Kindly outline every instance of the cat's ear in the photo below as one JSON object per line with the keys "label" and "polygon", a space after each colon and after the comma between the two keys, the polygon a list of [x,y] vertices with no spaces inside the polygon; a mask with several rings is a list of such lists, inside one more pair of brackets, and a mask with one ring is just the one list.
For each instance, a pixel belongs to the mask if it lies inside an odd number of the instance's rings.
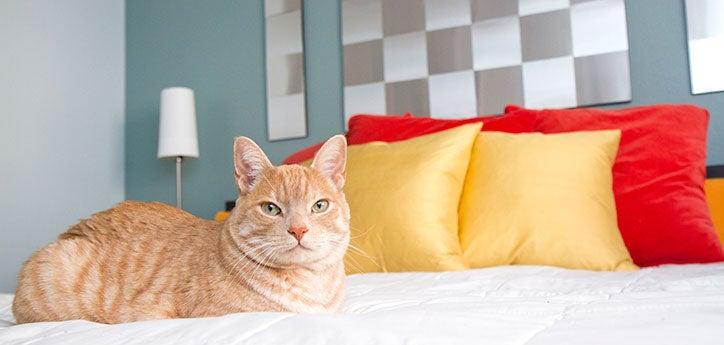
{"label": "cat's ear", "polygon": [[347,143],[346,138],[342,135],[336,135],[325,142],[325,144],[318,150],[312,163],[311,167],[318,170],[324,176],[330,179],[340,191],[343,188],[345,180],[345,170],[347,155]]}
{"label": "cat's ear", "polygon": [[234,142],[233,153],[236,181],[241,195],[247,194],[252,189],[263,170],[272,166],[268,158],[254,141],[246,137],[237,137]]}

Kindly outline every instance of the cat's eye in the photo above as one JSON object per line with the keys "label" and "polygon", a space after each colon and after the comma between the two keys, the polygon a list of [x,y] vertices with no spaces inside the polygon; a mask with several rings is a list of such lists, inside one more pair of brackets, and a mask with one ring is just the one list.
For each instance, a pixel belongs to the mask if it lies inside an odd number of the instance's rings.
{"label": "cat's eye", "polygon": [[271,216],[276,216],[280,214],[281,214],[281,210],[278,206],[273,203],[269,202],[268,202],[261,204],[261,208],[264,213]]}
{"label": "cat's eye", "polygon": [[312,207],[312,212],[316,213],[320,213],[326,211],[329,206],[329,201],[325,200],[326,199],[321,199],[314,203]]}

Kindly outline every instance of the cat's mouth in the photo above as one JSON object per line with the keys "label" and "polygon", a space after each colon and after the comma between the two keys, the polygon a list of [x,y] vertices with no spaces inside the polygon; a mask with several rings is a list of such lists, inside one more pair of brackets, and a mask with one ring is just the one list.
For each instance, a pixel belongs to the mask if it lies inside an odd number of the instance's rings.
{"label": "cat's mouth", "polygon": [[287,251],[287,252],[291,252],[296,250],[307,251],[313,251],[313,249],[304,245],[304,244],[301,243],[299,241],[298,243],[288,250]]}

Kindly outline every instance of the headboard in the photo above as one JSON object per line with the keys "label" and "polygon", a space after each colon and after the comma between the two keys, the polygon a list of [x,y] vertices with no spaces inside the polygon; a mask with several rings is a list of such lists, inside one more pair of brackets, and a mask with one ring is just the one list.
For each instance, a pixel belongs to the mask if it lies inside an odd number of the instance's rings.
{"label": "headboard", "polygon": [[706,171],[707,173],[707,178],[724,178],[724,165],[716,165],[714,166],[708,166]]}

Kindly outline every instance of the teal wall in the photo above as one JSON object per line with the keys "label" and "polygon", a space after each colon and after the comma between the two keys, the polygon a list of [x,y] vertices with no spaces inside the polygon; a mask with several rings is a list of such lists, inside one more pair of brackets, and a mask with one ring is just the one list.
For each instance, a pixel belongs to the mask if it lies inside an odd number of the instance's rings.
{"label": "teal wall", "polygon": [[[193,88],[196,93],[201,158],[184,162],[184,207],[198,216],[209,217],[235,195],[232,174],[231,146],[233,137],[243,135],[253,138],[268,154],[274,163],[296,148],[314,143],[342,131],[342,68],[341,64],[339,2],[334,0],[305,0],[305,41],[309,137],[304,139],[275,142],[266,141],[262,0],[220,0],[208,1],[184,0],[126,0],[126,110],[126,194],[129,199],[158,200],[171,203],[174,199],[174,170],[172,161],[156,159],[159,91],[166,86],[181,85]],[[690,95],[683,0],[634,0],[626,2],[629,34],[633,102],[613,107],[666,102],[681,102],[698,104],[711,110],[709,164],[724,164],[724,92],[695,96]]]}
{"label": "teal wall", "polygon": [[124,69],[125,23],[123,2],[90,0],[63,1],[47,0],[0,0],[0,234],[0,294],[14,291],[21,265],[32,253],[56,239],[58,235],[81,218],[110,207],[124,198]]}
{"label": "teal wall", "polygon": [[287,153],[343,131],[342,106],[339,4],[335,1],[305,0],[305,35],[308,114],[308,137],[304,139],[270,142],[266,141],[263,0],[219,0],[209,1],[187,0],[128,0],[126,4],[127,36],[126,70],[127,75],[126,180],[127,199],[156,200],[173,203],[175,199],[175,178],[174,161],[156,159],[159,96],[162,88],[175,85],[187,86],[195,90],[196,99],[200,158],[183,161],[184,208],[199,216],[210,217],[223,206],[223,201],[235,199],[236,190],[233,182],[232,143],[234,137],[242,135],[250,137],[263,147],[273,162],[279,162]]}

